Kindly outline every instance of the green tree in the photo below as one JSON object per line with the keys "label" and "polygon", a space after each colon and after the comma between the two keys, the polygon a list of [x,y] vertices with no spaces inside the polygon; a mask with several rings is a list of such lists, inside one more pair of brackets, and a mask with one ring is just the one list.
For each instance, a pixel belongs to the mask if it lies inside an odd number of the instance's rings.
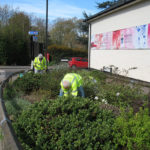
{"label": "green tree", "polygon": [[101,2],[96,2],[97,6],[97,8],[104,9],[108,8],[116,3],[120,2],[121,1],[123,0],[107,0],[109,1]]}
{"label": "green tree", "polygon": [[7,45],[6,54],[8,59],[7,60],[7,64],[12,64],[23,65],[28,64],[29,58],[29,43],[28,38],[29,40],[28,32],[30,28],[30,22],[29,17],[22,12],[16,12],[9,20],[9,25],[5,27],[5,35],[7,43]]}
{"label": "green tree", "polygon": [[10,19],[14,12],[9,6],[6,5],[2,7],[0,5],[0,65],[2,65],[6,64],[7,58],[6,54],[6,50],[8,45],[7,46],[6,34],[5,36],[6,27],[7,27],[9,23],[9,19]]}
{"label": "green tree", "polygon": [[89,27],[88,23],[84,21],[84,20],[89,18],[91,15],[87,15],[87,14],[84,10],[83,15],[84,18],[79,20],[78,23],[78,27],[77,25],[78,29],[78,37],[77,38],[79,43],[85,46],[85,49],[88,49],[88,27]]}
{"label": "green tree", "polygon": [[32,21],[33,22],[35,23],[33,25],[32,23],[31,30],[36,31],[40,32],[39,33],[38,38],[38,42],[43,43],[45,42],[45,23],[44,19],[36,17],[34,17]]}
{"label": "green tree", "polygon": [[0,65],[2,65],[6,64],[6,60],[7,60],[5,49],[6,49],[6,43],[3,37],[2,32],[0,32]]}
{"label": "green tree", "polygon": [[51,30],[50,32],[50,36],[52,40],[53,43],[59,45],[64,45],[72,48],[75,42],[77,32],[76,25],[77,24],[75,24],[77,20],[76,18],[71,19],[67,19],[59,18],[55,20],[54,25],[53,25]]}
{"label": "green tree", "polygon": [[85,49],[85,45],[84,47],[83,43],[79,42],[79,37],[83,38],[85,36],[85,32],[82,31],[80,25],[81,27],[82,21],[83,20],[78,20],[77,18],[67,19],[59,18],[54,22],[49,34],[50,34],[50,39],[52,40],[52,44],[61,45],[68,46],[66,47],[73,48],[78,48]]}
{"label": "green tree", "polygon": [[15,10],[11,9],[8,5],[6,5],[2,7],[0,5],[0,25],[3,26],[7,25],[8,23],[9,18],[13,15],[14,11]]}

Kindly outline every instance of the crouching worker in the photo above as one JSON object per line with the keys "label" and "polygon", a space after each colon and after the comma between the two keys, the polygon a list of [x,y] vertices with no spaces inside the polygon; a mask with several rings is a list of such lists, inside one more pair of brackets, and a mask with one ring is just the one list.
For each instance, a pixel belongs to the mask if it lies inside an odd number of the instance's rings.
{"label": "crouching worker", "polygon": [[46,72],[47,68],[46,61],[45,57],[41,54],[40,54],[36,57],[35,57],[33,65],[34,67],[34,73],[41,73],[41,74],[45,72]]}
{"label": "crouching worker", "polygon": [[82,78],[79,74],[73,73],[69,73],[65,75],[60,84],[61,86],[60,92],[59,96],[66,96],[71,95],[76,97],[77,96],[85,97],[84,90],[82,86],[83,80],[82,82]]}

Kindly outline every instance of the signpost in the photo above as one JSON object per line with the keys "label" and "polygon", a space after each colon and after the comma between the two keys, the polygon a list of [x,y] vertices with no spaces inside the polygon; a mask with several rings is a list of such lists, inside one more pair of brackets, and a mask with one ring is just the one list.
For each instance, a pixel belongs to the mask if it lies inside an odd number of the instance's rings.
{"label": "signpost", "polygon": [[33,36],[33,41],[36,42],[38,41],[38,37],[37,36]]}
{"label": "signpost", "polygon": [[[46,0],[46,40],[45,44],[46,54],[46,58],[47,56],[47,52],[48,38],[48,0]],[[47,58],[46,59],[46,63],[48,69],[48,67]]]}
{"label": "signpost", "polygon": [[34,42],[37,42],[38,40],[37,34],[38,35],[39,34],[38,31],[29,31],[28,34],[31,35],[30,42],[31,42],[31,70],[33,66],[32,65],[33,65],[34,55]]}
{"label": "signpost", "polygon": [[38,31],[29,31],[28,34],[31,35],[38,35]]}

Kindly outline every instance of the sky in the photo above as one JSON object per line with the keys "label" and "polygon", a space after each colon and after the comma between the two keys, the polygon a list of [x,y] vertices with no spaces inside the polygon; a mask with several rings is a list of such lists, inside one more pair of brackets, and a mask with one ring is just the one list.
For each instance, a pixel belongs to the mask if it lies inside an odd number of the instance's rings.
{"label": "sky", "polygon": [[[71,17],[83,18],[83,14],[84,10],[89,16],[89,14],[93,15],[101,11],[100,10],[96,8],[96,2],[103,2],[107,0],[48,0],[48,19],[50,20],[54,20],[57,18],[73,18]],[[8,5],[12,8],[14,9],[18,8],[21,11],[23,11],[29,14],[31,14],[38,17],[45,18],[46,16],[46,0],[0,0],[0,6]]]}

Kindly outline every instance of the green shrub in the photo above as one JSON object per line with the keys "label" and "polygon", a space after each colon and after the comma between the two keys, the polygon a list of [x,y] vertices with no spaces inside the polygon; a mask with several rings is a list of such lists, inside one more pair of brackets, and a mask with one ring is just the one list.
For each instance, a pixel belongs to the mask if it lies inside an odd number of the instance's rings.
{"label": "green shrub", "polygon": [[64,57],[66,58],[78,56],[85,57],[87,57],[87,50],[77,49],[73,49],[68,47],[55,45],[50,45],[52,46],[48,46],[48,51],[50,54],[52,61],[55,60],[56,62],[60,62],[61,58],[65,58]]}
{"label": "green shrub", "polygon": [[[13,124],[18,137],[20,140],[24,148],[28,150],[37,149],[43,150],[47,149],[81,149],[110,150],[117,149],[142,150],[140,149],[146,150],[150,149],[150,140],[149,136],[150,132],[149,127],[150,123],[150,119],[147,108],[135,114],[136,111],[132,111],[128,112],[129,108],[137,105],[140,101],[143,105],[148,99],[148,97],[142,93],[140,87],[131,87],[124,83],[115,82],[107,83],[105,74],[99,71],[60,69],[56,69],[44,74],[39,74],[27,73],[22,78],[18,78],[13,84],[8,84],[4,91],[4,96],[6,99],[6,105],[8,113],[18,117]],[[81,75],[83,79],[83,85],[85,92],[86,98],[73,97],[63,98],[58,98],[61,80],[67,72],[75,72]],[[45,94],[44,99],[30,106],[30,104],[19,98],[17,94],[21,93],[30,94],[32,91]],[[126,110],[120,114],[120,106]]]}
{"label": "green shrub", "polygon": [[56,70],[54,71],[53,71],[47,74],[42,75],[42,79],[40,81],[40,89],[41,89],[45,90],[50,91],[51,95],[48,96],[51,98],[56,98],[59,94],[60,86],[60,82],[63,76],[63,70],[62,73],[60,69],[60,71]]}
{"label": "green shrub", "polygon": [[24,93],[27,94],[31,93],[33,91],[37,91],[41,89],[47,91],[50,95],[47,97],[52,98],[56,98],[59,94],[60,87],[60,83],[65,74],[69,72],[74,72],[78,73],[82,76],[83,80],[83,87],[85,92],[85,96],[93,100],[96,97],[98,97],[98,101],[102,101],[104,100],[108,102],[106,103],[112,104],[116,106],[126,107],[130,107],[130,106],[134,107],[138,101],[142,103],[143,103],[148,100],[147,96],[143,94],[139,87],[132,87],[132,88],[126,84],[121,83],[117,83],[111,82],[113,83],[107,83],[106,80],[106,76],[103,72],[91,70],[92,71],[85,70],[81,70],[61,69],[56,69],[44,74],[37,74],[29,73],[25,74],[22,78],[18,78],[14,83],[14,88],[13,90],[19,91]]}
{"label": "green shrub", "polygon": [[14,120],[13,119],[18,116],[21,111],[22,113],[22,110],[26,109],[31,103],[29,101],[19,98],[21,94],[17,92],[12,83],[10,82],[11,83],[7,83],[6,86],[3,91],[3,99],[5,100],[5,104],[7,112],[10,118],[10,119]]}
{"label": "green shrub", "polygon": [[51,71],[47,73],[43,74],[26,73],[23,77],[19,78],[13,82],[13,87],[16,91],[21,92],[26,94],[30,94],[31,92],[40,90],[40,89],[48,91],[53,95],[51,95],[53,98],[57,96],[58,96],[59,91],[60,87],[60,82],[65,74],[71,70],[67,69],[58,69]]}
{"label": "green shrub", "polygon": [[40,86],[40,80],[42,75],[40,74],[35,74],[31,72],[32,73],[28,73],[24,74],[24,76],[15,80],[13,86],[14,84],[14,88],[18,91],[21,91],[27,94],[33,91],[34,90],[38,90]]}
{"label": "green shrub", "polygon": [[106,75],[102,72],[94,70],[88,71],[90,70],[78,70],[73,72],[79,73],[82,76],[83,80],[83,87],[85,92],[85,96],[88,98],[94,99],[96,95],[97,97],[98,93],[102,92],[101,91],[102,84],[104,84],[106,77]]}
{"label": "green shrub", "polygon": [[10,100],[5,100],[5,104],[7,111],[8,115],[10,115],[10,117],[16,117],[25,109],[31,105],[32,104],[28,101],[23,99],[18,98],[14,98]]}
{"label": "green shrub", "polygon": [[3,97],[5,100],[12,99],[17,95],[15,94],[17,94],[15,89],[12,83],[7,83],[3,91]]}
{"label": "green shrub", "polygon": [[106,84],[102,87],[105,88],[105,92],[104,95],[103,95],[108,102],[109,103],[114,105],[117,106],[125,107],[132,106],[133,101],[137,101],[142,100],[143,102],[149,100],[147,99],[148,97],[144,94],[143,94],[141,90],[139,89],[141,88],[136,87],[132,87],[132,88],[129,86],[125,84],[120,84],[113,83],[109,84]]}
{"label": "green shrub", "polygon": [[149,110],[147,109],[143,109],[145,110],[140,109],[140,111],[134,115],[133,111],[132,110],[129,112],[128,113],[124,111],[122,113],[116,120],[114,124],[113,131],[114,129],[113,134],[114,138],[113,140],[116,146],[116,149],[120,149],[137,150],[149,150],[150,148],[150,121]]}
{"label": "green shrub", "polygon": [[112,131],[112,127],[114,120],[114,116],[111,112],[102,110],[99,108],[99,104],[95,102],[88,99],[68,97],[69,98],[61,98],[54,100],[50,101],[46,100],[39,103],[36,103],[29,108],[20,115],[17,120],[13,125],[18,137],[22,144],[25,149],[38,149],[42,150],[49,149],[53,150],[54,149],[69,149],[73,150],[80,149],[84,150],[89,149],[112,149],[115,147],[112,143],[112,137],[111,135]]}

